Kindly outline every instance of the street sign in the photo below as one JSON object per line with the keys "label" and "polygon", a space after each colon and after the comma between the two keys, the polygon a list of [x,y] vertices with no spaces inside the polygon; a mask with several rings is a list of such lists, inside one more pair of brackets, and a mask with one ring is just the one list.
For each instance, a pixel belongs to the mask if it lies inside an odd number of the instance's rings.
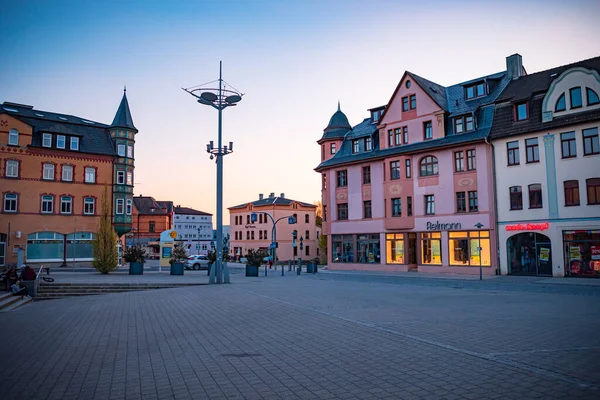
{"label": "street sign", "polygon": [[270,244],[269,248],[272,249],[278,248],[278,244],[277,242],[274,242],[270,243]]}
{"label": "street sign", "polygon": [[251,222],[253,223],[257,221],[258,220],[257,213],[251,213]]}
{"label": "street sign", "polygon": [[289,217],[288,218],[288,224],[294,224],[296,223],[296,219],[292,216],[291,216]]}

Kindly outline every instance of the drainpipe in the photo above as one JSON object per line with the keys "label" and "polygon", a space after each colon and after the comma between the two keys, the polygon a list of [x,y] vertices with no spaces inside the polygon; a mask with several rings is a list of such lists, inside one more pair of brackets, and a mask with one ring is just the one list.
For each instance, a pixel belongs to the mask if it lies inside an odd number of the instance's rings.
{"label": "drainpipe", "polygon": [[495,237],[496,247],[496,263],[497,261],[496,275],[501,275],[500,267],[500,263],[499,244],[500,244],[499,237],[498,213],[497,200],[496,174],[495,159],[495,151],[494,146],[492,142],[488,140],[490,136],[485,136],[485,143],[491,146],[492,154],[493,186],[493,194],[494,199],[493,203],[496,233]]}

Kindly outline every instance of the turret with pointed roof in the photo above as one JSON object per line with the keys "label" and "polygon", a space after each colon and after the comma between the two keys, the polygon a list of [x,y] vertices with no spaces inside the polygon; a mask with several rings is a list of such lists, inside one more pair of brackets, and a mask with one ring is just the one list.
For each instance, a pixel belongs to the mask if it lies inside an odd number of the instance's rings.
{"label": "turret with pointed roof", "polygon": [[334,139],[343,138],[346,133],[352,129],[347,117],[341,110],[339,100],[338,102],[338,108],[331,118],[328,125],[324,130],[324,133],[322,137],[319,142],[328,139]]}
{"label": "turret with pointed roof", "polygon": [[125,87],[122,99],[116,114],[110,128],[126,128],[133,131],[138,132],[133,123],[133,122],[126,95],[126,89]]}

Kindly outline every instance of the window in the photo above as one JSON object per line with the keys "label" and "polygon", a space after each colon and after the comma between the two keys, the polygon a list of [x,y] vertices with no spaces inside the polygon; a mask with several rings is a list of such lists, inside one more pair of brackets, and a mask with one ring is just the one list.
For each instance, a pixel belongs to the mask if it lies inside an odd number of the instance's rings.
{"label": "window", "polygon": [[250,232],[248,231],[246,231],[246,240],[250,240]]}
{"label": "window", "polygon": [[471,149],[466,151],[467,159],[467,169],[468,171],[472,171],[476,169],[476,153],[475,149]]}
{"label": "window", "polygon": [[528,186],[529,190],[529,207],[530,209],[535,208],[543,208],[542,199],[541,184],[532,184]]}
{"label": "window", "polygon": [[438,162],[436,157],[432,156],[426,156],[421,160],[420,165],[420,176],[425,176],[438,175]]}
{"label": "window", "polygon": [[337,171],[337,187],[346,187],[347,185],[347,170],[340,170],[342,171]]}
{"label": "window", "polygon": [[593,205],[600,204],[600,178],[591,178],[586,180],[587,194],[588,201],[588,205]]}
{"label": "window", "polygon": [[47,163],[43,165],[43,179],[46,180],[54,180],[54,178],[55,166],[52,164],[47,164]]}
{"label": "window", "polygon": [[477,212],[478,210],[478,200],[477,191],[470,191],[468,192],[469,202],[469,212]]}
{"label": "window", "polygon": [[336,153],[336,143],[331,143],[330,146],[330,154],[332,154],[332,155]]}
{"label": "window", "polygon": [[428,215],[434,215],[435,213],[435,204],[434,195],[425,195],[425,214]]}
{"label": "window", "polygon": [[458,117],[454,119],[454,122],[455,134],[459,134],[464,132],[463,119],[462,117]]}
{"label": "window", "polygon": [[567,132],[565,133],[561,133],[561,140],[562,158],[567,158],[576,157],[576,139],[575,132]]}
{"label": "window", "polygon": [[18,194],[8,193],[4,195],[4,212],[17,212]]}
{"label": "window", "polygon": [[402,111],[408,111],[409,109],[409,102],[408,97],[403,97],[402,100]]}
{"label": "window", "polygon": [[247,215],[247,222],[245,223],[250,224],[250,215]]}
{"label": "window", "polygon": [[411,178],[411,161],[410,159],[406,159],[405,162],[405,170],[406,170],[405,174],[406,178]]}
{"label": "window", "polygon": [[394,145],[394,137],[393,132],[392,130],[388,130],[388,147],[393,147]]}
{"label": "window", "polygon": [[479,83],[466,87],[466,91],[465,96],[467,100],[483,96],[486,94],[486,90],[485,83]]}
{"label": "window", "polygon": [[393,161],[391,162],[390,163],[390,179],[393,180],[400,179],[400,166],[399,161]]}
{"label": "window", "polygon": [[466,116],[465,119],[465,132],[469,132],[474,130],[475,129],[474,124],[474,118],[471,114],[471,116]]}
{"label": "window", "polygon": [[96,173],[95,169],[90,167],[86,167],[85,170],[85,182],[88,183],[95,183]]}
{"label": "window", "polygon": [[79,150],[79,138],[77,137],[71,137],[70,145],[70,149],[73,150]]}
{"label": "window", "polygon": [[400,233],[401,234],[386,234],[386,262],[389,264],[404,264],[404,235]]}
{"label": "window", "polygon": [[569,90],[570,96],[570,101],[571,109],[578,108],[582,107],[582,99],[581,88],[579,87],[574,87],[576,88],[572,88]]}
{"label": "window", "polygon": [[449,239],[448,244],[450,261],[450,265],[471,266],[491,266],[491,253],[490,236],[489,231],[471,231],[469,232],[448,232]]}
{"label": "window", "polygon": [[327,220],[327,206],[325,205],[323,205],[323,221],[326,222]]}
{"label": "window", "polygon": [[363,168],[362,166],[363,184],[370,184],[371,182],[371,173],[370,166],[364,166]]}
{"label": "window", "polygon": [[63,165],[62,168],[62,181],[72,181],[73,179],[73,166],[69,165]]}
{"label": "window", "polygon": [[424,140],[432,139],[432,122],[430,121],[428,121],[423,123],[424,136]]}
{"label": "window", "polygon": [[305,223],[309,223],[310,218],[309,215],[310,214],[305,214]]}
{"label": "window", "polygon": [[88,197],[84,199],[84,214],[87,215],[94,215],[95,213],[95,199],[90,197]]}
{"label": "window", "polygon": [[516,121],[520,121],[528,119],[528,104],[527,102],[523,102],[515,105],[515,117]]}
{"label": "window", "polygon": [[401,129],[402,128],[396,128],[394,131],[394,137],[395,145],[400,145],[402,144]]}
{"label": "window", "polygon": [[466,212],[466,199],[465,192],[457,192],[456,195],[457,213],[462,213]]}
{"label": "window", "polygon": [[407,197],[407,214],[408,216],[412,216],[412,197]]}
{"label": "window", "polygon": [[347,220],[348,218],[348,204],[346,203],[342,203],[337,205],[337,212],[338,220]]}
{"label": "window", "polygon": [[43,195],[45,196],[42,196],[41,208],[41,212],[44,213],[53,213],[53,200],[54,200],[53,196],[47,195]]}
{"label": "window", "polygon": [[124,214],[124,199],[121,198],[116,200],[116,211],[115,213],[120,215]]}
{"label": "window", "polygon": [[10,129],[9,133],[8,144],[11,145],[18,145],[19,139],[19,134],[18,130],[13,128],[14,129]]}
{"label": "window", "polygon": [[255,238],[255,236],[254,231],[251,231],[251,240],[254,240]]}
{"label": "window", "polygon": [[416,95],[410,95],[410,109],[412,110],[416,109]]}
{"label": "window", "polygon": [[261,231],[263,230],[259,231],[259,240],[263,240],[263,231]]}
{"label": "window", "polygon": [[578,180],[570,180],[564,182],[565,206],[576,206],[580,205],[579,190],[578,184]]}
{"label": "window", "polygon": [[564,92],[558,99],[555,106],[555,112],[565,111],[566,109],[566,105],[565,96]]}
{"label": "window", "polygon": [[126,202],[126,215],[132,215],[132,199],[127,199]]}
{"label": "window", "polygon": [[422,256],[421,263],[426,264],[442,265],[441,250],[441,232],[428,232],[426,233],[421,233],[422,252]]}
{"label": "window", "polygon": [[125,182],[125,171],[117,171],[117,184],[124,184]]}
{"label": "window", "polygon": [[150,221],[149,224],[149,231],[150,233],[154,233],[155,231],[155,221]]}
{"label": "window", "polygon": [[589,106],[593,105],[600,104],[600,99],[597,93],[593,90],[589,88],[586,88],[587,105]]}
{"label": "window", "polygon": [[356,140],[356,139],[352,141],[352,153],[354,154],[359,152],[359,140]]}
{"label": "window", "polygon": [[305,255],[308,256],[310,255],[310,246],[305,246]]}
{"label": "window", "polygon": [[5,177],[10,177],[17,178],[19,175],[19,162],[15,160],[9,160],[6,163]]}
{"label": "window", "polygon": [[371,151],[372,149],[372,141],[371,137],[368,137],[364,139],[364,143],[365,151]]}
{"label": "window", "polygon": [[131,172],[127,172],[126,175],[126,184],[132,186],[133,184],[133,173]]}
{"label": "window", "polygon": [[521,186],[514,186],[509,188],[510,196],[510,210],[522,210],[523,208],[522,190]]}
{"label": "window", "polygon": [[404,144],[408,144],[408,127],[404,126],[406,127],[401,128],[403,129],[403,142]]}
{"label": "window", "polygon": [[599,137],[598,132],[598,128],[587,129],[583,130],[584,155],[600,154]]}
{"label": "window", "polygon": [[392,216],[395,217],[401,217],[401,198],[393,198],[391,199],[392,209]]}
{"label": "window", "polygon": [[464,158],[463,153],[464,152],[460,151],[454,153],[455,168],[455,172],[463,172],[464,170]]}
{"label": "window", "polygon": [[60,149],[65,149],[66,145],[66,137],[63,135],[57,135],[57,142],[56,147]]}
{"label": "window", "polygon": [[468,115],[470,116],[466,116],[456,117],[454,119],[454,124],[455,134],[459,134],[461,133],[473,131],[475,128],[474,123],[474,119],[472,115]]}
{"label": "window", "polygon": [[42,139],[42,146],[45,147],[51,147],[52,145],[52,135],[49,133],[44,133]]}
{"label": "window", "polygon": [[71,214],[72,212],[72,198],[69,196],[64,196],[62,197],[61,198],[61,208],[60,210],[61,214]]}
{"label": "window", "polygon": [[539,153],[538,138],[531,138],[525,140],[526,148],[526,162],[529,163],[534,163],[539,162]]}
{"label": "window", "polygon": [[368,201],[363,201],[363,218],[372,218],[372,204],[370,200]]}
{"label": "window", "polygon": [[309,230],[305,230],[305,234],[304,238],[305,240],[309,240],[311,238],[309,237],[310,233]]}
{"label": "window", "polygon": [[327,179],[326,174],[322,174],[322,185],[323,189],[327,189]]}
{"label": "window", "polygon": [[122,157],[125,157],[126,153],[126,145],[124,144],[118,144],[117,147],[117,154]]}
{"label": "window", "polygon": [[129,158],[133,158],[133,147],[132,145],[128,145],[127,148],[127,157]]}
{"label": "window", "polygon": [[518,141],[514,141],[512,142],[508,142],[507,145],[507,150],[508,164],[509,166],[514,165],[518,165],[520,164],[519,153],[519,143]]}

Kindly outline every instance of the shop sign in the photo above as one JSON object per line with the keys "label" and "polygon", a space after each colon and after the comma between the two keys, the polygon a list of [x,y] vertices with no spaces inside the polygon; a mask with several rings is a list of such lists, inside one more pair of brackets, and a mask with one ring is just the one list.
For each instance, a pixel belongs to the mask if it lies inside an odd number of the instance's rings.
{"label": "shop sign", "polygon": [[543,231],[549,229],[549,224],[550,223],[546,222],[545,223],[531,224],[533,223],[506,225],[506,228],[505,226],[506,231],[537,231],[535,230]]}
{"label": "shop sign", "polygon": [[430,231],[452,230],[460,230],[461,228],[461,223],[439,223],[439,221],[434,222],[436,223],[428,222],[427,223],[426,229]]}
{"label": "shop sign", "polygon": [[570,248],[569,246],[570,254],[570,259],[573,260],[581,260],[581,255],[579,246],[571,246]]}
{"label": "shop sign", "polygon": [[594,260],[600,260],[600,246],[591,246],[591,259]]}
{"label": "shop sign", "polygon": [[549,248],[541,247],[540,249],[539,260],[541,261],[545,261],[545,262],[549,261],[550,251],[550,249]]}

